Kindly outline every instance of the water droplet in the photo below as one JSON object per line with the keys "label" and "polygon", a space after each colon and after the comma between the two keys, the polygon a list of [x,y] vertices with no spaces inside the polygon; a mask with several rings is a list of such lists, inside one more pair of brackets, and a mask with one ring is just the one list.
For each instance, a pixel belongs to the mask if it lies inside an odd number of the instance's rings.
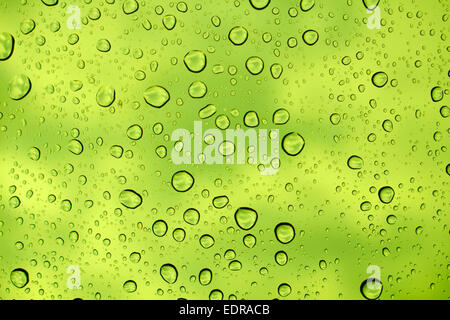
{"label": "water droplet", "polygon": [[422,226],[418,226],[415,230],[416,235],[421,235],[423,232],[423,228]]}
{"label": "water droplet", "polygon": [[368,279],[363,281],[360,287],[360,291],[364,298],[368,300],[373,300],[378,299],[381,295],[383,290],[383,286],[380,280],[374,278],[370,278]]}
{"label": "water droplet", "polygon": [[212,280],[213,275],[211,270],[207,268],[205,268],[200,271],[198,278],[201,285],[205,286],[210,284]]}
{"label": "water droplet", "polygon": [[216,196],[218,197],[214,197],[212,202],[214,207],[218,209],[224,208],[229,202],[229,200],[227,196]]}
{"label": "water droplet", "polygon": [[121,158],[123,154],[123,150],[124,151],[122,147],[117,145],[113,145],[110,149],[110,153],[113,157],[117,158]]}
{"label": "water droplet", "polygon": [[26,286],[28,284],[29,280],[29,276],[27,271],[21,268],[16,268],[18,269],[14,269],[10,274],[10,279],[13,285],[18,288],[22,288]]}
{"label": "water droplet", "polygon": [[375,73],[372,77],[372,82],[374,85],[375,86],[379,88],[384,87],[388,81],[388,77],[386,73],[382,71]]}
{"label": "water droplet", "polygon": [[363,5],[369,10],[375,10],[378,5],[380,1],[381,0],[363,0]]}
{"label": "water droplet", "polygon": [[136,263],[138,263],[141,259],[141,254],[137,252],[132,252],[129,257],[131,262]]}
{"label": "water droplet", "polygon": [[284,283],[280,285],[279,285],[278,289],[278,293],[281,297],[285,297],[289,295],[290,294],[292,289],[291,288],[289,284]]}
{"label": "water droplet", "polygon": [[207,91],[207,88],[204,82],[200,81],[194,81],[189,87],[188,91],[189,95],[193,98],[202,98],[206,95]]}
{"label": "water droplet", "polygon": [[188,70],[194,73],[198,73],[204,70],[207,64],[207,61],[206,56],[202,51],[198,50],[192,50],[186,54],[183,61]]}
{"label": "water droplet", "polygon": [[28,157],[32,160],[36,161],[40,159],[40,150],[36,147],[31,147],[28,152]]}
{"label": "water droplet", "polygon": [[22,99],[30,92],[31,88],[31,82],[29,78],[25,75],[24,74],[20,74],[13,77],[14,78],[10,81],[8,89],[9,93],[9,97],[14,100],[20,100]]}
{"label": "water droplet", "polygon": [[61,209],[65,212],[70,212],[72,208],[72,204],[70,200],[66,199],[65,199],[61,201]]}
{"label": "water droplet", "polygon": [[172,177],[171,183],[174,189],[179,192],[185,192],[192,188],[194,184],[194,179],[192,175],[188,172],[183,170],[184,171],[179,171],[175,173]]}
{"label": "water droplet", "polygon": [[259,119],[258,114],[254,111],[248,111],[244,116],[244,124],[248,127],[257,127],[259,124]]}
{"label": "water droplet", "polygon": [[264,68],[264,64],[263,60],[259,57],[255,56],[248,58],[246,62],[246,67],[249,72],[253,75],[256,75],[262,72]]}
{"label": "water droplet", "polygon": [[392,121],[387,119],[388,120],[384,120],[382,124],[383,129],[387,132],[392,132],[393,130],[393,125]]}
{"label": "water droplet", "polygon": [[279,79],[283,71],[283,67],[280,64],[276,63],[272,65],[270,69],[271,74],[274,79]]}
{"label": "water droplet", "polygon": [[108,107],[114,102],[115,98],[115,90],[113,87],[109,86],[104,86],[100,88],[99,89],[96,96],[96,98],[97,104],[102,107]]}
{"label": "water droplet", "polygon": [[278,241],[284,244],[290,243],[294,238],[295,236],[295,232],[294,228],[291,224],[287,223],[279,223],[275,228],[275,234]]}
{"label": "water droplet", "polygon": [[350,169],[357,170],[362,169],[364,162],[362,158],[358,156],[354,155],[351,155],[347,161],[347,164]]}
{"label": "water droplet", "polygon": [[384,186],[386,187],[382,187],[379,191],[378,194],[380,201],[386,204],[388,204],[393,200],[395,193],[392,187],[388,186]]}
{"label": "water droplet", "polygon": [[163,19],[163,24],[166,29],[170,31],[171,30],[175,27],[177,21],[175,16],[171,15],[166,15]]}
{"label": "water droplet", "polygon": [[123,289],[128,293],[132,293],[136,291],[137,290],[137,286],[136,282],[132,280],[127,280],[123,285]]}
{"label": "water droplet", "polygon": [[310,46],[314,45],[318,41],[319,37],[319,34],[314,30],[308,30],[303,33],[302,38],[305,43],[306,44]]}
{"label": "water droplet", "polygon": [[16,196],[12,196],[9,200],[9,204],[12,208],[16,208],[19,207],[21,203],[20,198],[19,198]]}
{"label": "water droplet", "polygon": [[186,234],[185,230],[181,228],[176,228],[173,232],[173,237],[177,242],[181,242],[184,241]]}
{"label": "water droplet", "polygon": [[124,207],[131,209],[135,209],[141,205],[142,203],[142,198],[138,193],[133,190],[129,189],[124,189],[119,195],[119,200]]}
{"label": "water droplet", "polygon": [[155,221],[152,227],[152,230],[155,235],[159,237],[163,237],[167,232],[168,228],[167,223],[163,220],[158,220],[156,221]]}
{"label": "water droplet", "polygon": [[386,222],[390,225],[392,225],[396,223],[397,219],[398,218],[394,215],[390,215],[386,218]]}
{"label": "water droplet", "polygon": [[365,201],[360,204],[360,209],[363,211],[369,211],[372,207],[372,205],[370,201]]}
{"label": "water droplet", "polygon": [[283,251],[278,251],[275,255],[275,260],[278,265],[283,266],[288,262],[288,255]]}
{"label": "water droplet", "polygon": [[223,300],[223,298],[224,296],[222,291],[217,289],[213,290],[212,290],[209,296],[209,300]]}
{"label": "water droplet", "polygon": [[210,117],[216,113],[217,109],[215,105],[211,104],[209,104],[201,109],[198,114],[201,119],[205,119]]}
{"label": "water droplet", "polygon": [[444,95],[444,93],[441,87],[437,86],[433,88],[432,87],[431,93],[431,97],[433,102],[438,102],[442,100]]}
{"label": "water droplet", "polygon": [[261,10],[265,8],[270,4],[270,0],[249,0],[252,7],[258,10]]}
{"label": "water droplet", "polygon": [[238,271],[242,269],[242,265],[240,261],[236,260],[229,262],[229,266],[228,266],[230,271]]}
{"label": "water droplet", "polygon": [[67,148],[70,152],[76,155],[80,155],[83,151],[84,149],[83,145],[80,141],[76,139],[73,139],[68,143]]}
{"label": "water droplet", "polygon": [[200,219],[200,214],[197,209],[192,208],[190,208],[186,210],[183,215],[183,218],[185,222],[191,225],[197,225]]}
{"label": "water droplet", "polygon": [[41,0],[42,2],[43,3],[48,6],[53,6],[57,4],[58,4],[58,0]]}
{"label": "water droplet", "polygon": [[299,154],[303,149],[305,145],[305,141],[301,135],[299,133],[291,132],[284,136],[282,140],[282,147],[286,154],[290,155],[291,156],[295,156]]}
{"label": "water droplet", "polygon": [[127,14],[131,14],[135,12],[139,9],[139,5],[137,1],[135,0],[125,0],[122,7],[124,13]]}
{"label": "water droplet", "polygon": [[128,137],[129,138],[133,140],[140,140],[143,135],[143,131],[142,127],[136,124],[131,126],[127,129],[127,133],[126,133]]}
{"label": "water droplet", "polygon": [[235,220],[237,224],[241,229],[245,230],[249,230],[254,227],[257,221],[258,217],[258,216],[257,212],[253,209],[246,207],[239,207],[235,213]]}
{"label": "water droplet", "polygon": [[176,268],[176,267],[171,264],[164,264],[160,269],[160,274],[161,276],[167,283],[172,284],[176,282],[178,277],[178,272]]}
{"label": "water droplet", "polygon": [[236,26],[231,29],[228,35],[229,40],[235,45],[239,46],[240,45],[244,44],[248,38],[248,33],[247,29],[241,26]]}
{"label": "water droplet", "polygon": [[251,234],[248,234],[243,237],[243,242],[245,246],[249,248],[253,248],[256,244],[257,240],[256,241],[256,237]]}
{"label": "water droplet", "polygon": [[315,3],[315,1],[313,0],[301,0],[300,3],[300,9],[304,12],[306,12],[310,10],[314,7]]}
{"label": "water droplet", "polygon": [[215,244],[215,240],[214,239],[211,235],[207,234],[205,234],[201,236],[199,240],[201,246],[206,249],[210,248]]}
{"label": "water droplet", "polygon": [[[26,35],[30,33],[34,30],[36,25],[34,20],[30,19],[25,19],[27,20],[22,21],[20,25],[20,29],[23,34]],[[1,38],[1,34],[0,37]],[[1,44],[1,40],[0,41]],[[0,55],[1,57],[1,53]],[[1,58],[0,60],[2,60]],[[1,45],[0,46],[1,48]]]}
{"label": "water droplet", "polygon": [[99,41],[98,39],[96,46],[97,50],[104,53],[110,51],[111,47],[111,46],[110,42],[106,39],[100,39]]}
{"label": "water droplet", "polygon": [[144,98],[147,104],[157,108],[161,108],[163,106],[169,101],[170,97],[169,92],[164,88],[160,86],[152,86],[145,90],[144,94]]}
{"label": "water droplet", "polygon": [[273,123],[276,125],[282,125],[288,122],[290,118],[290,116],[289,112],[285,109],[281,108],[281,109],[276,110],[273,115]]}

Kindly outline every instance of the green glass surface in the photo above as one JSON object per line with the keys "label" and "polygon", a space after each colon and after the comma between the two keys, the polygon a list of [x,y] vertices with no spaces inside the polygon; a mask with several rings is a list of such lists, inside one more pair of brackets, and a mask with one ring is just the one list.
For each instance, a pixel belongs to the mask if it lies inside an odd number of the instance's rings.
{"label": "green glass surface", "polygon": [[[0,0],[0,299],[450,299],[449,184],[449,5],[449,1],[289,0],[189,0],[181,1],[107,0]],[[194,121],[201,121],[203,129],[279,130],[279,156],[275,175],[262,174],[270,166],[246,160],[246,164],[175,164],[171,157],[174,147],[188,147],[170,140],[175,129],[186,129],[194,136]],[[234,151],[230,143],[218,150],[224,154]],[[192,160],[200,155],[192,148]],[[380,281],[364,282],[374,277]]]}

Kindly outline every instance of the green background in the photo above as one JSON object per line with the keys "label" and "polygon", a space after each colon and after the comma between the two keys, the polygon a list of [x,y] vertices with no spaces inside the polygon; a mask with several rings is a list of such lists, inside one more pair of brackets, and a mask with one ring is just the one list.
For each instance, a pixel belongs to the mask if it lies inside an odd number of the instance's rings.
{"label": "green background", "polygon": [[[369,29],[366,24],[369,15],[361,0],[335,1],[316,0],[313,9],[303,12],[298,1],[272,0],[263,10],[255,10],[247,0],[234,1],[186,0],[188,12],[180,12],[177,1],[139,1],[139,10],[125,15],[121,0],[61,1],[50,7],[39,0],[1,1],[0,6],[0,32],[10,33],[15,39],[14,54],[0,65],[0,299],[208,299],[213,290],[221,290],[224,299],[364,299],[360,291],[361,282],[368,278],[367,266],[380,266],[383,289],[380,299],[449,299],[449,277],[448,154],[449,130],[448,109],[449,60],[449,1],[380,1],[381,29]],[[244,127],[243,116],[247,111],[257,111],[260,129],[280,129],[280,137],[295,131],[305,139],[305,148],[295,157],[280,151],[280,167],[277,175],[261,175],[256,165],[175,165],[170,162],[171,132],[181,127],[192,131],[194,122],[200,120],[198,111],[209,103],[217,106],[217,114],[203,121],[203,128],[214,128],[217,115],[226,114],[230,120],[230,128]],[[28,96],[16,101],[9,97],[8,88],[12,77],[21,74],[28,76],[33,86]],[[145,103],[144,90],[158,84],[170,93],[170,101],[159,110]],[[251,207],[259,213],[257,223],[250,231],[240,229],[233,216],[238,207]],[[198,74],[188,71],[182,59],[191,49],[204,51],[208,66]],[[171,186],[172,175],[181,169],[190,172],[196,181],[188,192],[178,192]],[[135,210],[120,205],[119,193],[130,188],[141,195],[144,203]],[[286,245],[276,239],[274,229],[279,222],[289,222],[295,229],[295,239]],[[101,86],[112,86],[116,94],[114,103],[105,109],[96,103],[96,94]],[[81,290],[68,290],[66,269],[73,264],[81,268]],[[69,30],[66,25],[68,5],[81,7],[81,30]],[[248,40],[239,47],[228,40],[229,30],[238,25],[248,29]],[[30,280],[24,288],[16,288],[9,277],[16,267],[26,270]],[[188,86],[199,79],[209,88],[205,97],[196,100],[188,95]],[[178,280],[170,285],[160,276],[160,266],[170,263],[178,269]],[[264,70],[256,76],[249,73],[244,64],[251,55],[264,60]],[[200,222],[192,227],[183,220],[184,210],[195,207],[200,213]],[[381,202],[377,193],[382,186],[392,186],[396,196],[388,205]],[[282,126],[271,122],[275,109],[287,109],[291,119]],[[380,89],[372,85],[371,76],[380,70],[388,74],[388,83]],[[143,137],[135,142],[126,136],[127,128],[136,123],[143,128]],[[164,220],[169,227],[165,236],[159,238],[151,231],[155,220]],[[319,41],[311,47],[301,39],[307,29],[318,31]],[[201,286],[197,275],[206,267],[214,274],[210,284]],[[76,137],[85,147],[80,155],[71,154],[67,146]],[[365,161],[360,170],[349,169],[347,159],[356,154]],[[226,194],[230,202],[224,209],[214,208],[212,198]],[[20,32],[20,23],[32,18],[37,26],[28,35]],[[210,249],[202,248],[198,238],[209,233],[216,241]],[[280,79],[272,78],[269,67],[276,62],[284,67]],[[168,31],[161,20],[168,14],[177,18],[175,27]],[[431,88],[438,86],[443,90],[443,99],[435,103],[431,98]],[[253,234],[258,241],[252,249],[243,245],[243,235]],[[290,257],[285,265],[276,264],[275,253],[282,250]],[[106,53],[95,48],[100,39],[108,39],[112,48]],[[171,233],[178,227],[186,231],[185,241],[176,242]],[[121,145],[125,152],[119,160],[111,155],[110,146]],[[131,293],[122,288],[128,279],[136,282],[137,290]],[[40,160],[34,161],[28,154],[31,147],[40,149]],[[291,287],[290,295],[281,296],[277,288],[285,283]],[[154,149],[163,144],[169,155],[160,159]],[[84,83],[80,91],[73,91],[69,84],[76,79]],[[243,265],[237,272],[229,269],[230,261],[237,260]],[[393,122],[393,130],[387,133],[381,124],[386,120]],[[130,260],[131,252],[140,252],[141,260],[136,263]],[[75,32],[80,40],[72,46],[67,40]],[[152,130],[158,122],[165,128],[160,135]],[[369,212],[359,208],[364,201],[372,202]],[[341,115],[337,125],[329,120],[332,113]],[[64,199],[72,203],[71,211],[63,210]],[[290,37],[298,39],[295,48],[287,46]],[[135,79],[137,70],[145,72],[145,80]],[[21,200],[17,209],[11,202],[14,195]],[[395,224],[387,224],[389,214],[397,217]],[[262,34],[270,32],[272,39],[266,44]],[[212,72],[215,65],[223,66],[223,73]],[[225,251],[233,249],[236,256],[230,260]],[[212,23],[213,16],[221,18],[219,27]],[[377,135],[373,143],[367,139],[370,134]],[[343,57],[350,57],[350,64],[343,64]],[[78,241],[68,235],[78,232]],[[327,267],[318,267],[322,259]],[[149,21],[151,30],[143,27]]]}

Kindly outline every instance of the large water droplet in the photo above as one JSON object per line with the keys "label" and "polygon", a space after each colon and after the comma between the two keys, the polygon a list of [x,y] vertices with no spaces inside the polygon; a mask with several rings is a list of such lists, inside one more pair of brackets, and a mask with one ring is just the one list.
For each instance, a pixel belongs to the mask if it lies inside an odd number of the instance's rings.
{"label": "large water droplet", "polygon": [[137,290],[137,286],[136,282],[132,280],[127,280],[123,285],[123,289],[128,293],[132,293],[136,291]]}
{"label": "large water droplet", "polygon": [[444,95],[444,93],[441,87],[437,86],[433,88],[432,87],[431,93],[431,97],[433,102],[438,102],[442,100]]}
{"label": "large water droplet", "polygon": [[349,168],[354,170],[358,170],[362,168],[364,164],[363,159],[358,156],[354,155],[351,155],[347,161],[347,164]]}
{"label": "large water droplet", "polygon": [[374,85],[375,86],[379,88],[384,87],[388,81],[388,77],[386,73],[382,71],[378,72],[376,72],[372,77],[372,82]]}
{"label": "large water droplet", "polygon": [[192,208],[190,208],[186,210],[183,215],[183,218],[185,222],[191,225],[197,225],[200,219],[200,214],[197,209]]}
{"label": "large water droplet", "polygon": [[314,7],[315,3],[315,1],[313,0],[301,0],[300,3],[300,9],[304,12],[306,12],[310,10]]}
{"label": "large water droplet", "polygon": [[40,159],[40,151],[37,147],[33,147],[29,149],[28,153],[28,157],[32,160],[36,161]]}
{"label": "large water droplet", "polygon": [[241,45],[245,43],[248,38],[248,33],[247,29],[241,26],[236,26],[230,30],[228,37],[231,42],[235,45]]}
{"label": "large water droplet", "polygon": [[375,10],[378,5],[380,1],[381,0],[363,0],[363,5],[369,10]]}
{"label": "large water droplet", "polygon": [[258,10],[261,10],[265,8],[270,4],[270,0],[249,0],[252,7]]}
{"label": "large water droplet", "polygon": [[143,135],[143,131],[142,127],[137,124],[130,126],[127,130],[127,137],[133,140],[140,140]]}
{"label": "large water droplet", "polygon": [[147,103],[148,104],[152,106],[157,108],[161,108],[163,106],[169,101],[170,97],[169,92],[164,88],[160,86],[152,86],[145,90],[144,94],[144,98]]}
{"label": "large water droplet", "polygon": [[259,57],[255,56],[248,58],[246,62],[246,67],[249,72],[253,75],[256,75],[262,72],[264,68],[264,64],[263,60]]}
{"label": "large water droplet", "polygon": [[23,74],[19,74],[21,75],[17,75],[10,81],[8,90],[9,92],[9,97],[14,100],[18,100],[22,99],[30,92],[31,88],[31,82],[29,78],[25,75]]}
{"label": "large water droplet", "polygon": [[131,14],[135,12],[139,9],[139,5],[137,1],[135,0],[124,0],[122,8],[124,13],[127,14]]}
{"label": "large water droplet", "polygon": [[202,51],[198,50],[192,50],[185,55],[184,60],[183,60],[185,65],[188,69],[190,71],[196,73],[200,72],[205,69],[207,62],[206,56]]}
{"label": "large water droplet", "polygon": [[206,268],[200,271],[198,278],[201,285],[205,286],[211,283],[212,279],[212,272],[210,269]]}
{"label": "large water droplet", "polygon": [[160,269],[160,274],[161,276],[167,283],[172,284],[176,282],[177,281],[178,273],[176,267],[171,264],[164,264]]}
{"label": "large water droplet", "polygon": [[207,87],[204,82],[200,81],[194,81],[189,87],[188,91],[189,95],[193,98],[202,98],[206,95],[207,91]]}
{"label": "large water droplet", "polygon": [[378,193],[380,201],[386,204],[390,203],[393,200],[395,193],[392,187],[388,186],[385,186],[380,189]]}
{"label": "large water droplet", "polygon": [[258,216],[257,212],[253,209],[246,207],[242,207],[237,209],[235,213],[235,220],[237,224],[241,229],[245,230],[249,230],[254,227],[257,221],[258,217]]}
{"label": "large water droplet", "polygon": [[141,205],[142,203],[142,198],[138,193],[133,190],[129,189],[124,189],[119,195],[119,199],[122,205],[130,209],[135,209]]}
{"label": "large water droplet", "polygon": [[104,86],[100,88],[99,89],[96,96],[96,100],[99,106],[104,107],[108,107],[114,102],[115,98],[115,90],[113,87],[109,86]]}
{"label": "large water droplet", "polygon": [[293,226],[291,224],[287,223],[279,223],[275,228],[275,234],[278,241],[284,244],[286,244],[290,242],[294,239],[295,235],[295,231]]}
{"label": "large water droplet", "polygon": [[73,139],[68,143],[67,147],[69,151],[76,155],[80,155],[83,151],[84,149],[83,145],[80,141],[76,139]]}
{"label": "large water droplet", "polygon": [[308,30],[303,33],[302,38],[305,43],[306,44],[310,46],[314,45],[318,41],[319,37],[319,34],[314,30]]}
{"label": "large water droplet", "polygon": [[364,298],[368,299],[369,300],[373,300],[378,299],[381,295],[383,290],[383,286],[380,280],[374,278],[370,278],[368,279],[363,281],[360,287],[360,291]]}
{"label": "large water droplet", "polygon": [[1,32],[3,33],[0,33],[0,61],[6,60],[11,57],[12,54],[14,50],[15,39],[14,38],[11,34],[5,32]]}
{"label": "large water droplet", "polygon": [[53,6],[57,4],[58,4],[58,0],[41,0],[42,2],[43,3],[48,6]]}
{"label": "large water droplet", "polygon": [[172,177],[172,179],[171,183],[174,189],[179,192],[185,192],[192,188],[194,184],[194,179],[192,175],[188,172],[183,170],[184,171],[179,171],[175,173]]}
{"label": "large water droplet", "polygon": [[10,279],[14,286],[18,288],[22,288],[26,286],[28,284],[29,280],[29,276],[27,271],[21,268],[16,268],[18,269],[14,269],[10,274]]}
{"label": "large water droplet", "polygon": [[284,136],[283,140],[282,141],[282,147],[283,149],[286,153],[287,154],[291,156],[295,156],[299,154],[303,149],[305,145],[305,141],[301,135],[299,133],[291,132]]}

